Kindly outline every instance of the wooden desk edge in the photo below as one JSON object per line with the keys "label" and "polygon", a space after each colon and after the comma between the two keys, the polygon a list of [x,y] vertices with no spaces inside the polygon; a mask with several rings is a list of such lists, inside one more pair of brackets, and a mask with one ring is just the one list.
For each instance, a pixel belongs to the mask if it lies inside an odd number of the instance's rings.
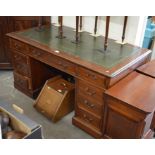
{"label": "wooden desk edge", "polygon": [[80,59],[80,57],[77,57],[73,55],[70,55],[65,52],[61,51],[58,53],[54,52],[55,50],[33,40],[29,39],[28,39],[17,34],[15,33],[17,32],[14,32],[6,34],[6,36],[10,37],[10,38],[18,40],[35,47],[45,51],[52,54],[60,57],[80,66],[84,67],[95,72],[105,76],[111,78],[117,75],[121,72],[125,70],[140,60],[148,56],[152,51],[150,50],[145,49],[141,48],[140,50],[140,54],[138,54],[135,56],[131,58],[130,57],[124,60],[120,63],[115,66],[117,67],[113,67],[109,69],[87,61]]}

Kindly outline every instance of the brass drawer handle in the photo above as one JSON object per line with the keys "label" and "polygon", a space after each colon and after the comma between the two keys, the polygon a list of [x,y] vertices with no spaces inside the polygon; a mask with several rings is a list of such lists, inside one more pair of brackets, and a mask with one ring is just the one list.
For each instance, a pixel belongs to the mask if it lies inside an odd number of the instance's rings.
{"label": "brass drawer handle", "polygon": [[63,69],[67,69],[68,67],[68,65],[64,64],[60,61],[59,60],[58,65],[61,65],[59,66],[63,67]]}
{"label": "brass drawer handle", "polygon": [[68,87],[65,85],[67,84],[63,82],[59,84],[63,86],[66,87]]}
{"label": "brass drawer handle", "polygon": [[14,57],[16,61],[20,61],[21,59],[21,57],[17,55],[14,55]]}
{"label": "brass drawer handle", "polygon": [[32,53],[33,55],[39,57],[37,56],[41,56],[41,52],[37,51],[34,49],[32,49]]}
{"label": "brass drawer handle", "polygon": [[15,48],[19,50],[21,47],[19,44],[15,43],[14,46]]}
{"label": "brass drawer handle", "polygon": [[95,106],[95,105],[88,102],[88,100],[84,100],[84,104],[88,106],[90,108],[94,108]]}
{"label": "brass drawer handle", "polygon": [[93,119],[88,117],[85,113],[83,116],[85,121],[89,122],[90,124],[93,120]]}
{"label": "brass drawer handle", "polygon": [[60,86],[63,86],[66,91],[68,89],[68,86],[65,84],[67,83],[62,82],[61,84],[60,82]]}
{"label": "brass drawer handle", "polygon": [[85,89],[85,90],[88,95],[91,96],[95,95],[97,93],[94,91],[91,92],[88,87]]}
{"label": "brass drawer handle", "polygon": [[97,78],[96,75],[88,73],[86,73],[86,76],[92,78],[94,80],[98,79]]}

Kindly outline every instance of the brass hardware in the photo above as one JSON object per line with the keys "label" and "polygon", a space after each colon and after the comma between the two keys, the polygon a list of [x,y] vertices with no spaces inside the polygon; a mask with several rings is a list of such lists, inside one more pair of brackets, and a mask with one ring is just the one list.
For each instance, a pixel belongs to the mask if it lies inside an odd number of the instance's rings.
{"label": "brass hardware", "polygon": [[88,87],[85,89],[85,90],[88,95],[93,96],[95,94],[97,93],[95,91],[91,92],[90,91]]}
{"label": "brass hardware", "polygon": [[66,69],[68,66],[69,65],[63,64],[63,63],[59,61],[58,64],[62,67],[64,68],[62,69]]}
{"label": "brass hardware", "polygon": [[40,56],[42,54],[38,51],[34,50],[32,50],[32,52],[34,55],[35,56]]}
{"label": "brass hardware", "polygon": [[83,101],[85,102],[83,103],[88,104],[88,101],[86,100]]}
{"label": "brass hardware", "polygon": [[52,88],[48,86],[47,88],[50,90]]}
{"label": "brass hardware", "polygon": [[63,86],[66,88],[67,88],[67,87],[66,83],[62,82],[62,83],[59,84]]}
{"label": "brass hardware", "polygon": [[62,90],[60,89],[56,90],[60,93],[62,93]]}
{"label": "brass hardware", "polygon": [[96,106],[93,104],[91,104],[90,107],[93,108]]}
{"label": "brass hardware", "polygon": [[90,103],[86,100],[84,100],[84,105],[85,103],[88,107],[93,108],[95,107],[95,105]]}
{"label": "brass hardware", "polygon": [[88,78],[89,77],[93,79],[94,80],[98,79],[97,78],[96,75],[88,73],[86,74]]}
{"label": "brass hardware", "polygon": [[85,121],[89,122],[90,124],[93,120],[93,119],[88,117],[85,113],[83,116]]}
{"label": "brass hardware", "polygon": [[15,43],[16,44],[14,44],[16,49],[19,49],[21,47],[19,45]]}

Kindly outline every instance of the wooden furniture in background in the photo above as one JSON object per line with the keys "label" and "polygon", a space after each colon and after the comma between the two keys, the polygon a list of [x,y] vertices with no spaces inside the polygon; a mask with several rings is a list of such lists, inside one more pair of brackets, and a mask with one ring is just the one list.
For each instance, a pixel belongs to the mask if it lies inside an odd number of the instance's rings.
{"label": "wooden furniture in background", "polygon": [[[10,48],[15,58],[16,53],[23,56],[19,59],[25,58],[25,61],[16,59],[17,65],[15,65],[14,78],[15,87],[19,90],[28,95],[33,97],[35,93],[40,88],[42,83],[46,81],[45,79],[49,77],[48,69],[45,64],[50,65],[52,70],[54,68],[70,75],[75,78],[75,115],[73,118],[73,124],[77,126],[93,136],[97,138],[103,138],[104,132],[103,126],[103,122],[105,117],[104,109],[105,105],[104,98],[104,92],[109,88],[115,84],[134,70],[134,69],[147,62],[150,58],[151,51],[144,49],[128,44],[122,45],[115,43],[115,41],[110,39],[108,41],[109,46],[108,47],[109,52],[102,52],[102,49],[104,49],[104,44],[102,44],[104,39],[103,37],[97,37],[95,39],[86,32],[80,32],[81,40],[82,44],[73,44],[71,41],[75,34],[72,28],[63,27],[64,32],[68,35],[62,40],[55,37],[59,29],[58,27],[52,25],[45,27],[45,31],[39,32],[35,31],[33,28],[28,30],[19,32],[14,32],[7,35],[10,37]],[[24,62],[26,67],[30,69],[30,73],[19,69],[22,68],[17,66],[23,66]],[[38,80],[38,83],[35,82]],[[47,74],[48,76],[44,76]]]}
{"label": "wooden furniture in background", "polygon": [[133,72],[125,78],[123,79],[114,86],[105,92],[105,112],[103,132],[105,138],[118,138],[122,139],[124,138],[128,139],[139,138],[152,138],[154,134],[155,124],[152,120],[154,116],[155,108],[155,97],[154,93],[155,87],[155,79],[136,72]]}
{"label": "wooden furniture in background", "polygon": [[[14,28],[11,30],[16,31],[27,29],[33,27],[38,26],[39,21],[40,17],[41,16],[9,16],[11,17],[7,17],[9,18],[9,22],[12,24],[10,25]],[[42,24],[45,25],[50,24],[51,18],[50,16],[43,16],[42,20]]]}
{"label": "wooden furniture in background", "polygon": [[[38,17],[36,16],[0,16],[0,69],[12,69],[12,63],[11,59],[12,59],[11,53],[9,49],[9,44],[8,39],[5,35],[5,34],[10,32],[17,31],[33,27],[38,25],[39,15]],[[44,16],[43,19],[42,23],[45,25],[46,24],[50,24],[50,21],[51,17],[49,16]]]}
{"label": "wooden furniture in background", "polygon": [[71,83],[63,79],[59,76],[57,76],[47,81],[44,86],[42,90],[35,103],[34,107],[40,112],[54,122],[56,122],[62,118],[64,116],[72,111],[73,111],[75,101],[74,84]]}
{"label": "wooden furniture in background", "polygon": [[137,68],[136,71],[147,76],[149,76],[153,78],[155,78],[155,60],[153,60]]}
{"label": "wooden furniture in background", "polygon": [[[136,71],[139,72],[139,73],[152,78],[155,79],[155,60],[153,60],[137,68]],[[152,124],[152,128],[154,129],[155,132],[155,113],[154,111],[154,116],[152,122],[153,126]]]}
{"label": "wooden furniture in background", "polygon": [[5,35],[6,33],[11,32],[11,30],[9,26],[8,27],[9,23],[8,18],[3,16],[0,16],[0,69],[10,69],[12,68],[11,59],[11,54],[9,48],[9,44],[7,43],[9,43],[6,36]]}

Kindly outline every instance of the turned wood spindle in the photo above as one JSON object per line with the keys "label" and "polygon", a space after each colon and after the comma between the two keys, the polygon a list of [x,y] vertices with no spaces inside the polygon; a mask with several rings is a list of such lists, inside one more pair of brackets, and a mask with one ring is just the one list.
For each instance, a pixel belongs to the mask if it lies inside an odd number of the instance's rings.
{"label": "turned wood spindle", "polygon": [[82,29],[82,16],[80,16],[80,32]]}
{"label": "turned wood spindle", "polygon": [[63,16],[59,16],[58,19],[59,25],[60,23],[59,30],[57,38],[62,39],[66,37],[64,36],[63,35]]}
{"label": "turned wood spindle", "polygon": [[58,16],[58,24],[60,27],[61,23],[61,16]]}
{"label": "turned wood spindle", "polygon": [[59,23],[60,21],[59,34],[60,38],[63,38],[63,16],[58,17],[60,18],[59,21],[60,19]]}
{"label": "turned wood spindle", "polygon": [[77,44],[79,40],[78,30],[79,24],[79,16],[76,16],[76,33],[75,40]]}
{"label": "turned wood spindle", "polygon": [[98,16],[95,16],[95,21],[94,32],[95,36],[97,32],[97,28]]}
{"label": "turned wood spindle", "polygon": [[40,16],[39,19],[38,27],[40,30],[43,24],[43,16]]}
{"label": "turned wood spindle", "polygon": [[105,36],[104,49],[105,51],[107,49],[108,43],[107,44],[108,39],[109,29],[110,20],[110,16],[106,16],[106,25]]}
{"label": "turned wood spindle", "polygon": [[37,26],[36,31],[42,31],[43,29],[42,24],[43,26],[43,16],[39,16],[38,23],[38,28]]}
{"label": "turned wood spindle", "polygon": [[124,42],[126,29],[127,24],[128,16],[125,16],[124,18],[124,22],[122,35],[122,44]]}

